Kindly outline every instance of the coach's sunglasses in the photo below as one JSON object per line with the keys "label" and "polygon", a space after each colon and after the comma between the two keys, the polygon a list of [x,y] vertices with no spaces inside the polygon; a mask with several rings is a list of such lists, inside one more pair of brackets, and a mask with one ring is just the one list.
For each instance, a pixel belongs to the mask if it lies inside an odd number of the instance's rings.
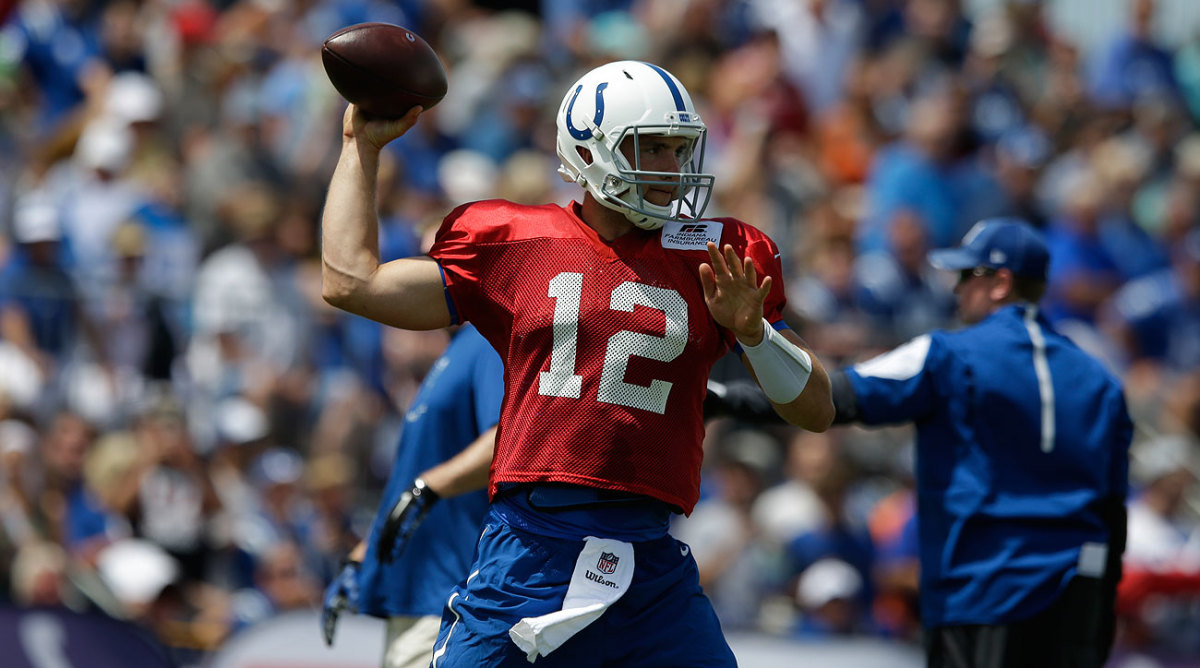
{"label": "coach's sunglasses", "polygon": [[980,266],[969,269],[964,269],[959,272],[959,277],[958,282],[961,284],[978,277],[993,276],[997,273],[997,269]]}

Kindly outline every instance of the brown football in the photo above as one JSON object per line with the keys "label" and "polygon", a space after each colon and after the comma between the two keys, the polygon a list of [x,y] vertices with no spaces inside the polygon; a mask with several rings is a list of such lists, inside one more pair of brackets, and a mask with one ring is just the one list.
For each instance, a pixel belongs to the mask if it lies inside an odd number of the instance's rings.
{"label": "brown football", "polygon": [[447,78],[438,55],[419,35],[405,28],[392,24],[372,22],[352,25],[339,30],[328,37],[322,46],[322,61],[328,77],[335,88],[344,98],[372,116],[391,118],[402,117],[412,106],[419,105],[427,109],[439,103],[447,91]]}

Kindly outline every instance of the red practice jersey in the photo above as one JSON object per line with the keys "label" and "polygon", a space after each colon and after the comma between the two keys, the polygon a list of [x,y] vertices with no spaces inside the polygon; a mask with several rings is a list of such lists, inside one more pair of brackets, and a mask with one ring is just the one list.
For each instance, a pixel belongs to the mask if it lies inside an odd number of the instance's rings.
{"label": "red practice jersey", "polygon": [[705,302],[697,268],[708,259],[706,241],[732,244],[740,257],[750,255],[760,276],[772,275],[772,289],[765,306],[766,319],[780,321],[784,300],[778,247],[760,231],[733,218],[670,223],[654,233],[636,229],[608,243],[580,218],[580,204],[525,206],[497,200],[465,204],[446,217],[430,254],[442,268],[455,318],[473,323],[504,359],[506,388],[489,490],[494,495],[498,484],[554,481],[649,495],[690,513],[698,499],[703,433],[702,408],[710,367],[736,343],[733,333],[715,324]]}

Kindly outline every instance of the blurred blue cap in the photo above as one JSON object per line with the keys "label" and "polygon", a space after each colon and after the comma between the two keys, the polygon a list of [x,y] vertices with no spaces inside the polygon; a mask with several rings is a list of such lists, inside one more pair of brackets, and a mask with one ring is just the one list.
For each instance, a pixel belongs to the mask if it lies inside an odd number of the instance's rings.
{"label": "blurred blue cap", "polygon": [[1049,263],[1049,251],[1041,235],[1025,221],[1013,218],[986,219],[976,223],[964,237],[960,246],[954,248],[934,250],[928,254],[929,263],[939,269],[957,271],[979,267],[995,269],[1009,269],[1016,276],[1045,280]]}

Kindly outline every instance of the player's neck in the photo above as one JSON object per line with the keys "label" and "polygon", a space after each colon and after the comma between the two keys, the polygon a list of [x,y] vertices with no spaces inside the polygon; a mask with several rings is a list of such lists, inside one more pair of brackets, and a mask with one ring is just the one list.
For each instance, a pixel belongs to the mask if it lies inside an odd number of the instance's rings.
{"label": "player's neck", "polygon": [[621,212],[605,207],[592,197],[589,192],[583,199],[581,210],[581,218],[589,226],[594,229],[601,238],[607,241],[613,241],[636,228]]}

